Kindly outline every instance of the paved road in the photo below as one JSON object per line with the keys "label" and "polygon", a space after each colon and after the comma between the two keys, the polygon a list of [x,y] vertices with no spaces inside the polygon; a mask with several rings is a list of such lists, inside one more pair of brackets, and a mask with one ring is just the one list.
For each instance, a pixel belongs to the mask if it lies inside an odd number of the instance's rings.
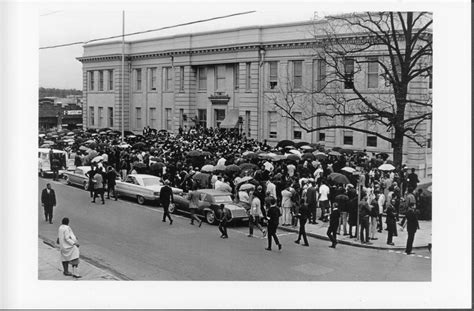
{"label": "paved road", "polygon": [[254,238],[247,237],[248,228],[240,226],[230,228],[228,240],[220,239],[217,227],[205,224],[200,228],[190,225],[186,216],[174,215],[174,225],[161,222],[162,210],[154,206],[141,206],[132,201],[124,200],[115,201],[106,199],[106,205],[90,203],[89,193],[79,188],[39,178],[38,197],[48,181],[56,191],[58,204],[54,212],[54,224],[45,223],[41,203],[38,210],[39,236],[51,240],[56,240],[57,230],[61,219],[66,216],[71,219],[71,226],[80,241],[82,254],[123,277],[134,280],[158,280],[269,281],[431,281],[431,257],[429,251],[418,251],[414,257],[400,253],[338,245],[337,249],[328,248],[329,242],[310,238],[310,248],[294,244],[296,234],[280,231],[279,236],[284,248],[281,252],[275,250],[271,252],[264,250],[266,243],[259,231]]}

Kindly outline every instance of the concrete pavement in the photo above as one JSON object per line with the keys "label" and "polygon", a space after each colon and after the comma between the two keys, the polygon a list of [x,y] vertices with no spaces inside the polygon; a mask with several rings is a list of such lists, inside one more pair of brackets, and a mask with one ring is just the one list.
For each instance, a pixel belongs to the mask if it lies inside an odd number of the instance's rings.
{"label": "concrete pavement", "polygon": [[100,268],[88,262],[82,257],[79,266],[79,274],[83,277],[78,279],[70,276],[63,275],[63,270],[60,258],[59,249],[50,241],[45,241],[38,237],[38,279],[41,280],[77,281],[82,280],[91,280],[95,281],[104,280],[119,280],[119,278]]}

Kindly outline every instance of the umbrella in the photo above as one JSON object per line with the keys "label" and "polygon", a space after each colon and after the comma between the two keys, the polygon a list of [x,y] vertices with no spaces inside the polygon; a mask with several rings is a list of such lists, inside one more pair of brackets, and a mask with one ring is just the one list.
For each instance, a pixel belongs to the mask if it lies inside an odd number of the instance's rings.
{"label": "umbrella", "polygon": [[341,156],[341,153],[340,153],[336,151],[333,151],[329,152],[329,155],[334,156]]}
{"label": "umbrella", "polygon": [[253,180],[253,177],[249,176],[244,176],[246,177],[241,178],[239,182],[239,184],[242,184],[250,181]]}
{"label": "umbrella", "polygon": [[278,148],[284,148],[286,146],[293,146],[296,144],[292,141],[288,140],[283,140],[279,142],[278,143],[276,146]]}
{"label": "umbrella", "polygon": [[202,155],[202,152],[198,150],[193,150],[187,153],[188,158],[189,157],[198,157]]}
{"label": "umbrella", "polygon": [[133,168],[139,169],[146,168],[147,166],[147,165],[141,162],[136,162],[138,163],[133,164]]}
{"label": "umbrella", "polygon": [[215,169],[216,168],[212,165],[205,165],[201,168],[201,172],[213,172]]}
{"label": "umbrella", "polygon": [[83,150],[84,151],[88,149],[88,148],[84,146],[80,146],[79,149],[79,150]]}
{"label": "umbrella", "polygon": [[272,157],[272,161],[280,161],[285,159],[287,158],[283,155],[276,155]]}
{"label": "umbrella", "polygon": [[297,151],[299,150],[293,149],[291,150],[289,150],[289,152],[296,155],[300,157],[302,156],[301,152]]}
{"label": "umbrella", "polygon": [[300,148],[301,149],[306,151],[308,150],[313,151],[316,149],[308,145],[305,145]]}
{"label": "umbrella", "polygon": [[339,147],[333,147],[332,150],[335,151],[339,151],[343,148]]}
{"label": "umbrella", "polygon": [[150,171],[158,171],[156,172],[162,171],[162,170],[165,165],[161,162],[155,162],[157,163],[153,163],[150,167]]}
{"label": "umbrella", "polygon": [[71,131],[72,132],[68,132],[67,135],[71,136],[75,135],[75,133]]}
{"label": "umbrella", "polygon": [[202,151],[202,156],[210,156],[213,154],[211,152],[207,151]]}
{"label": "umbrella", "polygon": [[383,160],[385,160],[390,156],[386,153],[380,153],[376,156],[380,156]]}
{"label": "umbrella", "polygon": [[97,156],[93,158],[91,162],[93,163],[102,161],[105,159],[101,156]]}
{"label": "umbrella", "polygon": [[384,163],[393,165],[395,163],[391,160],[386,160],[386,162]]}
{"label": "umbrella", "polygon": [[273,157],[268,154],[270,153],[259,153],[258,156],[260,159],[271,160],[272,158]]}
{"label": "umbrella", "polygon": [[251,190],[255,189],[255,186],[253,184],[247,183],[248,184],[244,184],[240,186],[239,190],[245,191],[247,190]]}
{"label": "umbrella", "polygon": [[250,159],[254,159],[259,157],[259,155],[253,152],[246,152],[243,154],[243,158]]}
{"label": "umbrella", "polygon": [[338,151],[342,154],[345,153],[345,154],[350,155],[354,153],[354,151],[350,149],[342,149]]}
{"label": "umbrella", "polygon": [[49,140],[46,140],[42,143],[47,144],[54,145],[55,143],[54,142]]}
{"label": "umbrella", "polygon": [[294,161],[299,161],[301,159],[298,155],[294,154],[289,154],[286,158],[287,160]]}
{"label": "umbrella", "polygon": [[126,143],[124,143],[117,146],[120,148],[124,148],[123,149],[131,147],[132,146]]}
{"label": "umbrella", "polygon": [[216,165],[214,168],[215,171],[224,172],[226,167],[225,165]]}
{"label": "umbrella", "polygon": [[97,148],[97,143],[93,142],[89,144],[89,148],[93,149]]}
{"label": "umbrella", "polygon": [[94,140],[88,140],[84,142],[87,143],[87,144],[95,142]]}
{"label": "umbrella", "polygon": [[225,172],[230,173],[235,173],[233,172],[237,173],[240,172],[240,167],[234,164],[232,164],[225,167]]}
{"label": "umbrella", "polygon": [[258,169],[258,166],[254,164],[250,163],[242,163],[244,164],[240,164],[239,166],[241,170],[249,170]]}
{"label": "umbrella", "polygon": [[311,161],[315,159],[316,158],[315,155],[314,155],[311,153],[305,153],[302,155],[302,159],[306,160],[310,160]]}
{"label": "umbrella", "polygon": [[39,137],[45,137],[45,134],[39,134]]}
{"label": "umbrella", "polygon": [[39,147],[42,148],[49,148],[53,145],[49,144],[43,144]]}
{"label": "umbrella", "polygon": [[349,184],[350,182],[348,178],[344,175],[339,173],[332,173],[328,176],[328,180],[332,181],[339,184]]}
{"label": "umbrella", "polygon": [[389,164],[383,164],[377,168],[382,171],[391,171],[395,169],[395,167],[393,165]]}
{"label": "umbrella", "polygon": [[147,146],[146,145],[144,142],[138,142],[134,144],[133,147],[135,149],[141,149]]}
{"label": "umbrella", "polygon": [[345,171],[349,173],[354,173],[356,170],[354,168],[350,167],[345,167],[340,170]]}

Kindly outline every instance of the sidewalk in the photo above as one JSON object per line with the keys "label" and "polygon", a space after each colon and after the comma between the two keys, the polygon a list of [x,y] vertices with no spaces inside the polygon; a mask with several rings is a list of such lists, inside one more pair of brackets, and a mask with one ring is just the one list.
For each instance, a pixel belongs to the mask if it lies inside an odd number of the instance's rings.
{"label": "sidewalk", "polygon": [[60,260],[59,249],[55,246],[51,246],[49,242],[45,243],[41,238],[38,238],[38,280],[62,280],[66,281],[93,280],[95,281],[100,280],[118,280],[120,279],[107,272],[92,265],[81,258],[79,266],[79,274],[83,277],[79,279],[63,275],[63,268]]}
{"label": "sidewalk", "polygon": [[[404,250],[406,245],[407,237],[407,232],[405,228],[402,232],[401,227],[397,224],[398,236],[393,238],[393,243],[396,244],[392,246],[386,244],[387,240],[388,231],[384,230],[380,233],[376,232],[375,237],[378,240],[370,240],[370,244],[363,244],[354,238],[350,238],[349,235],[344,236],[342,228],[341,229],[341,234],[336,236],[340,244],[345,244],[360,247],[377,249],[400,250]],[[428,248],[428,246],[431,242],[431,221],[427,221],[419,220],[420,229],[416,232],[413,245],[413,249],[417,249]],[[324,222],[317,219],[317,224],[306,224],[305,228],[308,237],[323,239],[329,241],[327,234],[327,230],[329,226],[329,222]],[[287,226],[284,227],[280,225],[279,229],[283,231],[294,232],[298,232],[299,228],[299,224],[297,227]],[[386,226],[385,221],[385,217],[383,217],[383,221],[384,229]],[[353,233],[354,235],[355,228],[353,228]]]}

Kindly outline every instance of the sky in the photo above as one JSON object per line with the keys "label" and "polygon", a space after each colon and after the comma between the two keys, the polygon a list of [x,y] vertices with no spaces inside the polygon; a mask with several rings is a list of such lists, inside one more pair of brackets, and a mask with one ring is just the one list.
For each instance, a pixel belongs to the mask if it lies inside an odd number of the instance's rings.
{"label": "sky", "polygon": [[[130,36],[127,40],[134,40],[152,37],[246,26],[262,25],[311,20],[316,10],[319,16],[338,12],[337,8],[317,4],[313,1],[257,1],[167,1],[120,3],[105,1],[90,3],[85,2],[68,4],[43,2],[38,10],[39,20],[39,47],[79,41],[83,41],[115,35],[120,35],[122,31],[122,10],[125,10],[125,32],[135,32],[236,13],[255,10],[254,13],[157,32],[145,35]],[[46,87],[82,89],[82,73],[81,64],[76,58],[82,56],[83,50],[82,45],[51,49],[39,50],[39,86]]]}

